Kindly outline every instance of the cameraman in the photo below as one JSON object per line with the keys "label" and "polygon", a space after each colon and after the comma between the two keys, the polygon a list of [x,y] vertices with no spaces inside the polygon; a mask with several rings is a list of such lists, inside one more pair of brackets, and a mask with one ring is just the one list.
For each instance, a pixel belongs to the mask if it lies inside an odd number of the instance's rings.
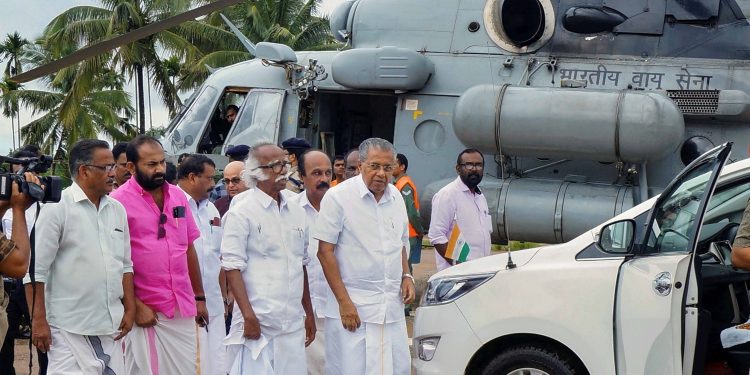
{"label": "cameraman", "polygon": [[[25,275],[29,267],[30,251],[30,245],[25,214],[28,207],[33,203],[33,199],[20,191],[18,184],[14,183],[12,186],[12,192],[10,200],[6,201],[0,201],[0,216],[4,216],[10,207],[13,214],[11,239],[7,239],[4,235],[0,238],[0,276],[5,276],[15,278],[20,278]],[[0,290],[0,342],[4,341],[8,326],[7,316],[5,309],[8,303],[8,299],[5,294],[4,290]],[[27,182],[39,184],[38,178],[33,173],[25,173],[25,178]]]}
{"label": "cameraman", "polygon": [[[5,291],[9,296],[9,302],[6,309],[7,318],[9,327],[5,339],[0,350],[0,375],[15,375],[14,361],[15,357],[15,339],[22,337],[20,327],[30,323],[30,316],[22,279],[11,279],[7,278],[5,284]],[[28,145],[12,155],[13,158],[26,160],[36,158],[40,156],[37,148]],[[11,238],[12,232],[13,213],[9,210],[2,218],[2,224],[6,238]],[[33,205],[26,210],[25,217],[29,235],[36,220],[36,216],[39,209]],[[46,375],[47,359],[46,354],[38,351],[37,356],[39,364],[39,375]],[[11,173],[17,173],[23,166],[18,164],[11,164]]]}

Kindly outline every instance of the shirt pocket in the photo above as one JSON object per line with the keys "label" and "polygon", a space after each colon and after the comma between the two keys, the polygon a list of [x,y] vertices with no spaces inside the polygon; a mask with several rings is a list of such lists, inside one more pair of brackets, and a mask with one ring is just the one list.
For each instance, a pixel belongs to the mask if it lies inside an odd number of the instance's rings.
{"label": "shirt pocket", "polygon": [[287,235],[288,240],[288,244],[293,255],[298,256],[301,260],[304,255],[304,237],[305,235],[304,228],[297,226],[292,226],[288,231]]}
{"label": "shirt pocket", "polygon": [[121,228],[117,228],[113,230],[111,237],[111,242],[110,247],[114,260],[122,264],[124,257],[124,233]]}

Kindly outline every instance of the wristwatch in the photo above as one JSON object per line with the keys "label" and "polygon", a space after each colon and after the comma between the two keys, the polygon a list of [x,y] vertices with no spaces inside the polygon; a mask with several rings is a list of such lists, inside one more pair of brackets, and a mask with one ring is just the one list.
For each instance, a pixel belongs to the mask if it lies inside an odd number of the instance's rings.
{"label": "wristwatch", "polygon": [[200,296],[196,295],[195,298],[196,301],[201,301],[205,302],[206,301],[206,297],[204,295]]}
{"label": "wristwatch", "polygon": [[407,278],[411,279],[413,283],[415,283],[415,279],[414,278],[411,274],[407,273],[403,273],[402,276],[402,280],[406,278]]}

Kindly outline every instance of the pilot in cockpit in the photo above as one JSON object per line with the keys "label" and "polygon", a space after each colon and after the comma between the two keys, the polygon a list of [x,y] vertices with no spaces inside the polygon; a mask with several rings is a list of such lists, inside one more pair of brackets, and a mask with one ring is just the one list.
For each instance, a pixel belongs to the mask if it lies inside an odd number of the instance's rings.
{"label": "pilot in cockpit", "polygon": [[239,111],[239,107],[233,104],[229,104],[225,110],[225,118],[220,118],[217,114],[213,119],[209,130],[207,136],[204,136],[200,152],[205,153],[211,153],[224,144]]}

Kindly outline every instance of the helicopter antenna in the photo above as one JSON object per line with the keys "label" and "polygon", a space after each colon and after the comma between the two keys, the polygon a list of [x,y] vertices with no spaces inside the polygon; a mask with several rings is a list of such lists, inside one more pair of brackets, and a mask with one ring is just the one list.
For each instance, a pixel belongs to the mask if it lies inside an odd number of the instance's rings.
{"label": "helicopter antenna", "polygon": [[211,66],[207,64],[204,64],[204,65],[210,74],[212,74],[216,71],[218,70],[218,69]]}
{"label": "helicopter antenna", "polygon": [[221,13],[220,14],[221,17],[230,29],[235,36],[239,39],[242,44],[251,55],[256,56],[255,50],[257,46],[249,40],[230,20]]}

